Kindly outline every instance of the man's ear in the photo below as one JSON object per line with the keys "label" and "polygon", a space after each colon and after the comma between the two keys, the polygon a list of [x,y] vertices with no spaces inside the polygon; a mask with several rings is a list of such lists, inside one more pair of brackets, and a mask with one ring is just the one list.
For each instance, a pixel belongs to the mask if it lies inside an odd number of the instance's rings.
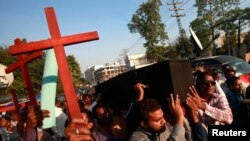
{"label": "man's ear", "polygon": [[141,127],[146,128],[146,123],[143,121],[141,121],[140,124]]}

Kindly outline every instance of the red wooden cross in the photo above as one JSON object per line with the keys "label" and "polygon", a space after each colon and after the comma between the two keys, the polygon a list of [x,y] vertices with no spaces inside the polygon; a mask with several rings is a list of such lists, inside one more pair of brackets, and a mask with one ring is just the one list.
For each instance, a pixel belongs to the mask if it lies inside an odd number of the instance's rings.
{"label": "red wooden cross", "polygon": [[[0,106],[0,113],[4,112],[9,111],[15,110],[16,108],[13,102],[12,105],[8,105]],[[19,103],[19,107],[22,108],[29,106],[30,106],[32,105],[28,102],[30,101],[24,101],[26,102]]]}
{"label": "red wooden cross", "polygon": [[[39,51],[40,52],[35,52],[31,54],[31,55],[27,57],[24,55],[18,55],[19,61],[11,65],[7,68],[5,70],[6,73],[10,73],[19,68],[21,69],[21,71],[24,81],[25,86],[28,93],[29,98],[30,100],[30,104],[32,105],[36,105],[37,103],[35,93],[34,93],[32,84],[26,65],[25,67],[26,63],[27,63],[35,59],[36,58],[41,57],[43,54],[43,52]],[[22,41],[18,38],[19,39],[15,39],[15,45],[21,45],[22,43]]]}
{"label": "red wooden cross", "polygon": [[92,32],[79,34],[68,36],[61,37],[61,36],[55,13],[53,8],[51,7],[47,7],[49,8],[45,8],[45,12],[48,24],[51,37],[51,39],[44,40],[18,45],[16,45],[10,46],[9,50],[10,54],[15,55],[21,54],[24,53],[31,52],[53,48],[54,50],[58,66],[60,78],[61,80],[65,95],[68,106],[69,111],[71,118],[82,118],[78,104],[75,92],[73,83],[67,62],[66,58],[66,54],[64,49],[63,46],[70,45],[78,43],[90,41],[99,39],[98,34],[97,32]]}
{"label": "red wooden cross", "polygon": [[14,104],[16,115],[17,113],[18,123],[18,130],[21,135],[22,136],[23,136],[24,126],[22,116],[21,118],[20,106],[18,102],[18,100],[15,90],[11,90],[13,104]]}

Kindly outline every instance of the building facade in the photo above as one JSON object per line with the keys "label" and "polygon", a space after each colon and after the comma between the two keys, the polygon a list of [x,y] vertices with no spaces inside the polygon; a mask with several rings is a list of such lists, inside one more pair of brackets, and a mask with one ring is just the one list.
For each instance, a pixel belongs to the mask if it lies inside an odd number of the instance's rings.
{"label": "building facade", "polygon": [[125,66],[124,64],[114,63],[108,63],[104,65],[93,66],[88,68],[85,72],[85,79],[89,81],[91,84],[96,85],[99,83],[101,83],[110,79],[117,76],[118,75],[126,72],[132,70],[147,66],[153,64],[148,61],[145,54],[140,54],[136,55],[126,56],[124,62],[125,60]]}
{"label": "building facade", "polygon": [[126,67],[129,69],[127,70],[132,70],[147,66],[153,64],[149,62],[146,57],[146,54],[136,54],[138,55],[133,55],[127,56],[125,57],[125,61]]}
{"label": "building facade", "polygon": [[95,76],[95,71],[98,70],[98,69],[103,67],[103,65],[98,65],[90,67],[85,71],[85,79],[89,81],[91,84],[96,85],[97,82]]}
{"label": "building facade", "polygon": [[113,63],[113,64],[108,63],[106,64],[102,67],[98,69],[94,72],[95,79],[97,84],[100,83],[101,83],[110,79],[114,77],[127,71],[127,69],[125,65],[122,65],[117,63]]}

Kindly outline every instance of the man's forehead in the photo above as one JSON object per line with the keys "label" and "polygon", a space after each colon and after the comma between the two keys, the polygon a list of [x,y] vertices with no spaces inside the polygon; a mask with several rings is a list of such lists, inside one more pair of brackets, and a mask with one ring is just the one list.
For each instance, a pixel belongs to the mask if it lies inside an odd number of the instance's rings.
{"label": "man's forehead", "polygon": [[163,117],[163,113],[162,109],[159,109],[153,112],[150,112],[149,114],[149,118],[154,120],[158,120],[156,119]]}

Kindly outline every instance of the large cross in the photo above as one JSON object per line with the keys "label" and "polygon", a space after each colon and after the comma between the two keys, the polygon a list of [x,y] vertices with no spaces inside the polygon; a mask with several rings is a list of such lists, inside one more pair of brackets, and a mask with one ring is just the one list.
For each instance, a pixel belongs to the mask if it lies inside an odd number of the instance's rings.
{"label": "large cross", "polygon": [[16,55],[24,53],[38,51],[53,48],[54,50],[58,66],[60,78],[61,80],[65,95],[68,106],[69,113],[71,118],[82,118],[77,100],[71,75],[68,65],[64,48],[64,46],[79,43],[95,40],[99,40],[98,33],[96,32],[91,32],[61,37],[61,36],[55,13],[53,7],[47,7],[49,8],[45,8],[45,12],[48,25],[51,37],[51,39],[44,40],[33,42],[23,44],[19,45],[14,45],[9,47],[9,53],[12,55]]}
{"label": "large cross", "polygon": [[[41,57],[43,54],[43,52],[39,51],[40,52],[35,52],[31,54],[27,57],[24,55],[23,54],[19,55],[18,54],[19,61],[9,66],[5,70],[6,73],[10,73],[19,68],[21,69],[21,71],[24,81],[25,86],[28,93],[29,98],[31,106],[32,105],[36,105],[37,103],[35,94],[33,90],[33,86],[27,69],[26,64],[31,61],[35,59],[36,58]],[[15,45],[21,45],[22,43],[22,41],[18,38],[19,39],[15,39]]]}

